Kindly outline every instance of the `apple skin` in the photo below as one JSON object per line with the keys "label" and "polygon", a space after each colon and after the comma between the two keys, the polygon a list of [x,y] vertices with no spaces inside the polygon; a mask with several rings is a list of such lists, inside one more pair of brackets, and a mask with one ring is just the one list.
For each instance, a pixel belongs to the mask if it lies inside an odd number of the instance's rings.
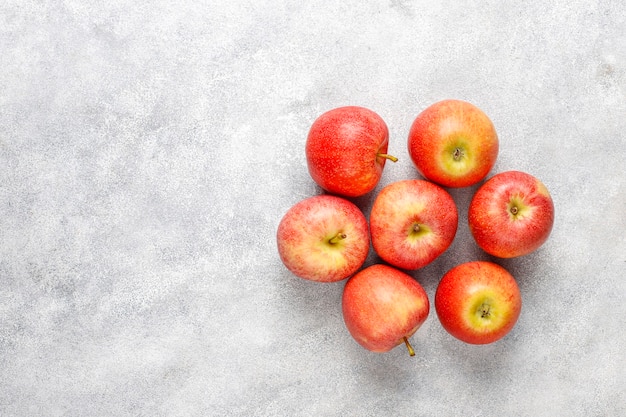
{"label": "apple skin", "polygon": [[526,255],[536,250],[549,238],[554,222],[554,205],[549,192],[544,184],[532,175],[518,171],[508,171],[497,174],[489,179],[476,191],[469,205],[468,220],[470,230],[478,246],[491,255],[502,258],[511,258]]}
{"label": "apple skin", "polygon": [[456,338],[470,344],[487,344],[492,343],[504,337],[515,326],[521,311],[522,301],[519,288],[514,278],[506,269],[492,262],[480,261],[475,261],[458,265],[447,272],[440,281],[435,294],[435,308],[440,322],[445,330]]}
{"label": "apple skin", "polygon": [[412,270],[426,266],[446,251],[454,239],[458,225],[458,212],[454,201],[448,192],[438,185],[424,180],[414,179],[394,182],[384,187],[375,198],[370,214],[370,233],[374,249],[379,256],[388,263],[401,269]]}
{"label": "apple skin", "polygon": [[395,157],[387,155],[389,133],[387,125],[379,115],[369,109],[357,106],[346,106],[330,110],[318,117],[311,126],[306,143],[306,155],[308,170],[313,180],[321,187],[329,193],[347,197],[356,197],[364,195],[373,190],[380,180],[387,159],[398,161]]}
{"label": "apple skin", "polygon": [[421,112],[412,123],[408,138],[408,148],[409,154],[418,171],[423,177],[446,187],[466,187],[477,183],[485,178],[496,162],[499,149],[499,141],[493,123],[483,111],[471,103],[460,100],[449,99],[434,103]]}
{"label": "apple skin", "polygon": [[345,324],[352,337],[363,347],[374,352],[386,352],[403,343],[407,346],[412,357],[414,352],[408,340],[419,328],[424,322],[428,316],[430,308],[428,296],[422,286],[409,275],[390,266],[382,264],[375,264],[360,271],[349,279],[345,285],[342,297],[342,311]]}
{"label": "apple skin", "polygon": [[335,282],[347,278],[356,272],[363,264],[369,252],[370,242],[367,220],[361,210],[353,203],[343,198],[329,195],[319,195],[304,199],[290,208],[280,221],[277,231],[277,243],[279,255],[284,265],[295,275],[308,280],[322,282]]}

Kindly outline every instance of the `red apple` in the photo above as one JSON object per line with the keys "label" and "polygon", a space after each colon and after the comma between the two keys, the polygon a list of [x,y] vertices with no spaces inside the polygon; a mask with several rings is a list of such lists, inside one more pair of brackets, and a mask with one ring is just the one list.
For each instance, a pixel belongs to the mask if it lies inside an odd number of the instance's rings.
{"label": "red apple", "polygon": [[344,321],[348,330],[354,339],[366,349],[376,352],[386,352],[400,344],[405,343],[412,357],[415,353],[408,340],[425,321],[429,313],[429,301],[426,293],[421,285],[409,275],[387,265],[377,264],[361,270],[347,281],[342,298],[342,308]]}
{"label": "red apple", "polygon": [[322,282],[335,282],[351,276],[362,266],[369,252],[369,232],[365,216],[355,204],[343,198],[327,195],[318,195],[303,200],[291,207],[280,221],[277,232],[278,251],[283,264],[294,274],[305,279]]}
{"label": "red apple", "polygon": [[418,115],[411,126],[408,138],[408,148],[409,154],[419,173],[427,179],[447,187],[465,187],[479,182],[487,175],[494,165],[498,155],[499,141],[494,126],[486,114],[473,104],[459,100],[444,100],[431,105]]}
{"label": "red apple", "polygon": [[521,295],[517,284],[513,276],[504,268],[494,263],[481,261],[463,263],[451,269],[442,278],[437,288],[435,298],[435,306],[438,317],[444,329],[459,340],[472,344],[487,344],[497,341],[509,333],[516,323],[521,311]]}
{"label": "red apple", "polygon": [[377,196],[373,204],[370,215],[370,230],[373,247],[377,254],[388,263],[399,268],[410,270],[420,268],[430,263],[447,250],[455,237],[458,221],[458,213],[454,201],[448,192],[430,181],[416,180],[404,180],[392,183],[383,188]]}
{"label": "red apple", "polygon": [[545,185],[532,175],[517,171],[510,171],[497,174],[484,183],[477,191],[470,202],[468,217],[469,227],[474,238],[479,246],[486,252],[494,256],[505,258],[518,257],[532,252],[538,248],[546,241],[550,234],[554,223],[554,206],[550,195]]}
{"label": "red apple", "polygon": [[396,158],[387,154],[388,142],[388,128],[382,118],[371,110],[356,106],[345,106],[328,111],[315,120],[310,129],[306,144],[306,156],[309,173],[318,185],[330,193],[348,197],[355,197],[363,195],[373,190],[380,180],[386,160],[398,161]]}

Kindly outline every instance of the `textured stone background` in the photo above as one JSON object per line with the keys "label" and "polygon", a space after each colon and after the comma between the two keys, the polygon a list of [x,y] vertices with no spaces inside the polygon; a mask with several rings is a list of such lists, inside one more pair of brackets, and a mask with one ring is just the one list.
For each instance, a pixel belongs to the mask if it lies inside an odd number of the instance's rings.
{"label": "textured stone background", "polygon": [[[2,0],[0,12],[0,416],[456,416],[626,416],[626,276],[626,168],[626,4],[621,0],[573,0],[506,2],[493,0],[269,1]],[[401,159],[387,166],[379,188],[396,180],[419,177],[407,157],[406,138],[411,121],[427,105],[444,98],[462,98],[480,106],[492,119],[501,138],[501,152],[494,172],[517,168],[538,176],[553,193],[558,217],[550,240],[537,252],[519,259],[499,261],[518,278],[525,304],[517,327],[504,339],[490,346],[467,346],[445,334],[433,312],[412,340],[418,354],[412,359],[401,346],[386,354],[369,353],[353,341],[342,323],[340,300],[343,284],[314,284],[295,278],[281,264],[275,249],[275,229],[285,211],[302,198],[321,193],[307,174],[303,146],[310,123],[325,110],[349,103],[369,107],[387,120],[391,135],[390,151]],[[430,266],[412,273],[433,299],[438,280],[452,265],[476,259],[491,259],[474,246],[466,226],[466,209],[474,189],[451,190],[461,213],[459,231],[451,249]],[[355,200],[368,213],[374,194]],[[372,252],[367,264],[379,261]]]}

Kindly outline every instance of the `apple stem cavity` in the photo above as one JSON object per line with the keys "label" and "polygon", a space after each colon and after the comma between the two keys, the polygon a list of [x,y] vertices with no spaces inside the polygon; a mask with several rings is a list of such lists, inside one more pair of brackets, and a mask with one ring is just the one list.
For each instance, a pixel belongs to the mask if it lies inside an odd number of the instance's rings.
{"label": "apple stem cavity", "polygon": [[416,222],[411,225],[411,226],[409,230],[408,229],[409,236],[416,239],[428,233],[429,230],[427,226]]}
{"label": "apple stem cavity", "polygon": [[403,337],[404,342],[408,350],[410,356],[415,356],[415,352],[414,349],[408,340],[408,338],[407,337]]}
{"label": "apple stem cavity", "polygon": [[481,312],[481,318],[488,318],[490,315],[490,305],[483,303],[480,308]]}
{"label": "apple stem cavity", "polygon": [[333,245],[338,243],[342,240],[347,238],[347,236],[345,233],[341,232],[340,232],[330,239],[329,240],[328,242]]}
{"label": "apple stem cavity", "polygon": [[518,214],[519,210],[517,206],[512,206],[510,209],[510,213],[515,216],[516,215]]}
{"label": "apple stem cavity", "polygon": [[378,153],[377,156],[377,157],[381,157],[392,161],[393,162],[397,162],[398,160],[398,158],[392,155],[382,153]]}
{"label": "apple stem cavity", "polygon": [[462,159],[464,155],[462,148],[456,147],[453,153],[453,157],[455,161],[458,161]]}

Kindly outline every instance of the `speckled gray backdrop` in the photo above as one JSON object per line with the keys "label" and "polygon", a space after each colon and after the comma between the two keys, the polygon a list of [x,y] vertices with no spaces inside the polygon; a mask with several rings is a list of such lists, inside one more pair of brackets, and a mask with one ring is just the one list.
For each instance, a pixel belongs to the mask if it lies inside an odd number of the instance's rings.
{"label": "speckled gray backdrop", "polygon": [[[571,0],[511,2],[491,0],[271,1],[3,0],[0,6],[0,416],[621,416],[626,415],[626,276],[626,168],[626,4],[621,0]],[[494,172],[517,168],[538,176],[552,192],[558,217],[550,240],[539,251],[519,259],[499,261],[518,278],[525,302],[517,327],[504,339],[490,346],[467,346],[445,334],[433,311],[413,340],[418,355],[411,359],[402,346],[384,355],[367,352],[351,339],[341,320],[340,299],[344,283],[318,284],[296,279],[282,266],[275,250],[275,229],[285,210],[303,198],[321,193],[307,174],[303,146],[310,123],[325,110],[350,103],[369,107],[385,118],[391,133],[390,151],[401,159],[387,166],[376,192],[355,200],[367,214],[377,190],[395,180],[418,177],[405,147],[411,121],[427,105],[444,98],[461,98],[480,106],[492,119],[501,138],[501,152]],[[458,235],[449,251],[426,268],[410,273],[424,286],[432,302],[439,277],[458,262],[489,258],[474,245],[465,222],[473,188],[450,191],[461,211]],[[380,261],[372,252],[366,264]]]}

